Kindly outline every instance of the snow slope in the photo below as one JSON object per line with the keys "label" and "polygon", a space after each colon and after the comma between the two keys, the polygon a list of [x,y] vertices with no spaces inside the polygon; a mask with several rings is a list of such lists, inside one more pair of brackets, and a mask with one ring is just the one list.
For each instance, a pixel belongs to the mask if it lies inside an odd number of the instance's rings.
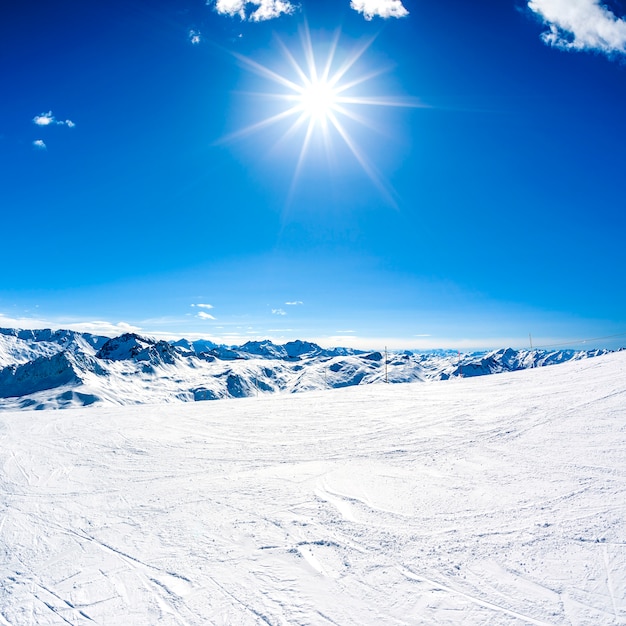
{"label": "snow slope", "polygon": [[78,625],[341,624],[619,625],[626,622],[626,351],[591,359],[498,375],[401,385],[371,385],[332,390],[197,403],[43,411],[0,413],[0,624]]}

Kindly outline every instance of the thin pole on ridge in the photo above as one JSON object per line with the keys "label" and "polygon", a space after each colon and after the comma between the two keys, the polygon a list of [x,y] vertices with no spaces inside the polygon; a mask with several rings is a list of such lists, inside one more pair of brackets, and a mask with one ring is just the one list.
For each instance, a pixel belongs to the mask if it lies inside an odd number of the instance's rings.
{"label": "thin pole on ridge", "polygon": [[387,346],[385,346],[385,383],[388,383],[388,361]]}

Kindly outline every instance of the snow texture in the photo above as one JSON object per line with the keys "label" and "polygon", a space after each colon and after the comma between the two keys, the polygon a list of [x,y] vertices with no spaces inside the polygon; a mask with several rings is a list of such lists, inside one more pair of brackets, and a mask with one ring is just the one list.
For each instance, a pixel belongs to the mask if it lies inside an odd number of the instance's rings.
{"label": "snow texture", "polygon": [[6,411],[0,414],[0,624],[173,626],[327,624],[616,625],[626,622],[626,351],[588,359],[497,375],[393,385],[371,385],[290,395],[278,394],[217,402],[93,408],[62,411]]}

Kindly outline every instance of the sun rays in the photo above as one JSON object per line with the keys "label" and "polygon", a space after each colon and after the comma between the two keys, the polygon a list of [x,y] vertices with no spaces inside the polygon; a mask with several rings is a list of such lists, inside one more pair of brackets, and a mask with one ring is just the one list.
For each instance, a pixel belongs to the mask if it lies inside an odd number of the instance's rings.
{"label": "sun rays", "polygon": [[413,107],[422,106],[416,99],[378,96],[367,93],[367,83],[386,71],[379,69],[360,73],[357,69],[363,66],[363,58],[373,42],[373,38],[356,47],[347,56],[339,53],[340,32],[336,32],[330,43],[323,48],[314,44],[309,29],[305,25],[300,34],[300,51],[290,49],[283,41],[277,40],[288,69],[278,71],[242,55],[234,54],[244,67],[274,85],[274,89],[250,95],[261,98],[269,98],[278,102],[277,111],[228,136],[227,140],[243,137],[275,125],[281,125],[283,131],[276,144],[291,140],[300,142],[292,183],[292,191],[302,171],[314,139],[321,139],[328,156],[332,155],[337,140],[346,147],[373,183],[394,204],[393,193],[359,145],[353,135],[355,124],[369,130],[376,129],[375,120],[359,111],[364,107]]}

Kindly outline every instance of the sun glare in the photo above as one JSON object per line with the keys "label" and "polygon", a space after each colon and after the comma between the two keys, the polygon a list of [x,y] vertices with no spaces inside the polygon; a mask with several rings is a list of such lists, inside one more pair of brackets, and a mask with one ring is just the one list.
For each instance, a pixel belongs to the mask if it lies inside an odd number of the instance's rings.
{"label": "sun glare", "polygon": [[358,112],[359,107],[369,106],[388,107],[414,107],[422,105],[414,99],[399,98],[364,95],[363,88],[364,84],[381,74],[382,70],[369,71],[353,77],[357,65],[374,40],[370,40],[351,51],[338,63],[339,31],[330,43],[326,57],[320,62],[318,49],[314,48],[309,30],[306,26],[301,32],[303,61],[298,60],[295,53],[279,40],[280,47],[291,71],[280,73],[249,58],[233,53],[246,68],[279,86],[282,90],[253,95],[257,97],[268,97],[285,104],[282,110],[250,126],[230,135],[227,139],[243,136],[270,126],[292,120],[282,138],[292,137],[301,134],[302,142],[292,183],[297,180],[314,136],[319,132],[329,153],[333,150],[332,141],[334,136],[344,143],[372,181],[393,201],[387,187],[348,131],[354,121],[371,129],[375,127],[372,121]]}
{"label": "sun glare", "polygon": [[324,122],[327,120],[331,112],[335,110],[337,102],[337,95],[334,89],[325,81],[319,81],[312,82],[304,88],[299,98],[301,107],[303,112],[312,118]]}

